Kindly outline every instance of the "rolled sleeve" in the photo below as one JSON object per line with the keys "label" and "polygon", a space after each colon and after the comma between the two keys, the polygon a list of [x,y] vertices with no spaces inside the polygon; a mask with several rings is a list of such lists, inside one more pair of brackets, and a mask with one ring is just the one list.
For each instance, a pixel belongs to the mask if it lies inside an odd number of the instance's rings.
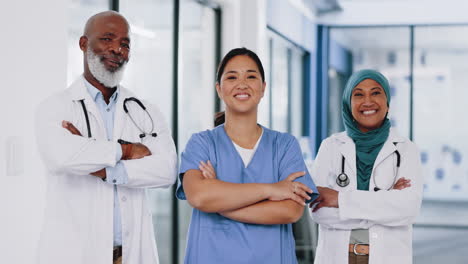
{"label": "rolled sleeve", "polygon": [[125,167],[123,163],[122,162],[118,162],[115,167],[106,167],[106,182],[111,184],[118,185],[124,184],[128,183],[128,175]]}

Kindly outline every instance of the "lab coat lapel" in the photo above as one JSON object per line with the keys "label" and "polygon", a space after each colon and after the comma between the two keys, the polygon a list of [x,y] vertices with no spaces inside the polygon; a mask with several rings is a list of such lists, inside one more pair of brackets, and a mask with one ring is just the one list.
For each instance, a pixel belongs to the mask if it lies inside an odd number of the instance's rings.
{"label": "lab coat lapel", "polygon": [[404,142],[404,138],[400,137],[395,130],[391,129],[390,130],[389,136],[387,140],[384,144],[377,157],[374,163],[374,169],[389,156],[393,154],[397,149],[397,144],[403,142]]}
{"label": "lab coat lapel", "polygon": [[122,86],[119,86],[119,92],[118,99],[116,105],[114,121],[113,138],[114,141],[116,141],[121,138],[122,138],[124,127],[125,122],[127,117],[123,109],[123,104],[124,100],[128,97],[130,97],[126,91]]}
{"label": "lab coat lapel", "polygon": [[[85,105],[88,113],[92,132],[92,137],[96,138],[97,135],[102,136],[102,130],[105,126],[103,120],[95,103],[88,92],[84,83],[83,77],[76,80],[70,87],[72,99],[74,101],[84,100]],[[98,129],[94,128],[92,122],[93,118],[97,120],[99,128]],[[83,136],[87,136],[87,131],[80,131]]]}
{"label": "lab coat lapel", "polygon": [[[341,154],[345,157],[345,161],[349,168],[355,173],[356,173],[356,158],[355,145],[351,138],[350,138],[346,135],[346,131],[342,133],[341,133],[337,136],[337,140],[342,144],[339,144],[339,150]],[[341,158],[340,157],[340,162],[341,162]],[[341,167],[341,163],[340,164]]]}

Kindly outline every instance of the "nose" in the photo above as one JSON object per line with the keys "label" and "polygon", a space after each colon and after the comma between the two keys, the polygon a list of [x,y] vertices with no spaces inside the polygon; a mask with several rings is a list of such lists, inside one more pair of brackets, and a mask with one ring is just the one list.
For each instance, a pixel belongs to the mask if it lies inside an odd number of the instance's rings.
{"label": "nose", "polygon": [[363,105],[366,106],[372,106],[374,103],[374,101],[372,97],[370,96],[366,96],[364,97],[364,101]]}
{"label": "nose", "polygon": [[249,87],[248,86],[245,79],[241,79],[238,85],[237,84],[237,88],[241,89],[245,89]]}
{"label": "nose", "polygon": [[118,44],[113,44],[115,45],[111,45],[110,50],[112,52],[115,54],[121,54],[122,52],[122,47]]}

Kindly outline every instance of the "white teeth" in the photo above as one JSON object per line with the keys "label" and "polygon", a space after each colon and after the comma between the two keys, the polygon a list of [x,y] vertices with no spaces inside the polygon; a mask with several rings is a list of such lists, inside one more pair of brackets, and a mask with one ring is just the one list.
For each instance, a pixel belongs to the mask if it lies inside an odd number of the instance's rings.
{"label": "white teeth", "polygon": [[363,111],[363,114],[366,115],[370,115],[375,113],[377,111],[375,110],[370,110],[366,111]]}
{"label": "white teeth", "polygon": [[242,98],[241,99],[247,98],[250,96],[247,94],[239,94],[234,97],[238,98]]}

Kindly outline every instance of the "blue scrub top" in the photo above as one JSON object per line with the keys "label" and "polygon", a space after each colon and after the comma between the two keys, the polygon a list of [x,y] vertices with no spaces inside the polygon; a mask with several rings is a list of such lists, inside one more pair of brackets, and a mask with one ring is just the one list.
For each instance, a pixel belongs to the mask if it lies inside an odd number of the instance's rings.
{"label": "blue scrub top", "polygon": [[[256,151],[250,162],[246,168],[231,140],[225,132],[224,124],[213,129],[193,134],[181,156],[181,166],[179,176],[180,181],[176,193],[177,199],[186,200],[185,194],[182,183],[185,172],[192,169],[198,169],[200,162],[210,160],[216,171],[218,179],[226,182],[239,183],[274,183],[285,179],[292,173],[300,171],[307,171],[306,175],[295,180],[309,186],[313,191],[312,200],[318,196],[317,190],[306,168],[298,142],[292,135],[271,130],[263,127],[263,134]],[[192,214],[184,263],[189,264],[248,264],[257,263],[280,264],[296,264],[295,245],[291,224],[270,225],[248,224],[232,220],[217,213],[206,213],[194,208]]]}

